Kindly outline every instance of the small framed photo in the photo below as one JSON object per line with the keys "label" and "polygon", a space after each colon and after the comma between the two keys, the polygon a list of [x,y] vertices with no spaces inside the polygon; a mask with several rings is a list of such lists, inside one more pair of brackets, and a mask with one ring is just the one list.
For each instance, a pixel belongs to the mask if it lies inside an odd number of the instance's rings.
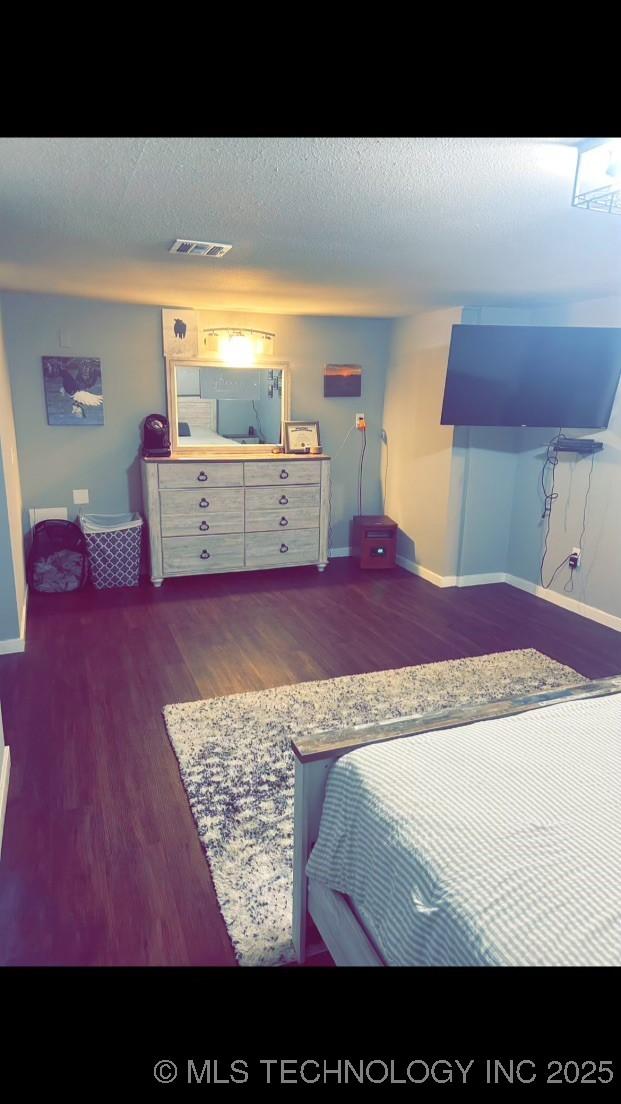
{"label": "small framed photo", "polygon": [[324,397],[361,397],[361,366],[352,364],[348,365],[329,364],[325,366],[324,379]]}
{"label": "small framed photo", "polygon": [[302,422],[284,421],[283,426],[283,445],[286,453],[302,453],[309,452],[311,448],[316,448],[320,446],[319,421],[308,421]]}
{"label": "small framed photo", "polygon": [[198,355],[198,312],[194,310],[172,309],[162,309],[164,355],[169,358],[184,358],[195,359]]}

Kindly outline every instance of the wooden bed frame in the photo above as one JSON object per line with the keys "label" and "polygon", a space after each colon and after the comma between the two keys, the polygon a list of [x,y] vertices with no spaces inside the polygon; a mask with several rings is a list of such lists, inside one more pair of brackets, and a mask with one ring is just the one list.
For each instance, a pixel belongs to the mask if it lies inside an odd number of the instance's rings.
{"label": "wooden bed frame", "polygon": [[300,964],[319,948],[306,945],[309,916],[337,965],[381,966],[385,963],[347,898],[306,875],[306,864],[318,834],[328,771],[336,760],[346,753],[367,745],[513,715],[574,700],[600,697],[621,692],[621,675],[575,686],[490,703],[463,706],[436,713],[346,729],[320,731],[291,741],[295,759],[293,919],[293,941]]}

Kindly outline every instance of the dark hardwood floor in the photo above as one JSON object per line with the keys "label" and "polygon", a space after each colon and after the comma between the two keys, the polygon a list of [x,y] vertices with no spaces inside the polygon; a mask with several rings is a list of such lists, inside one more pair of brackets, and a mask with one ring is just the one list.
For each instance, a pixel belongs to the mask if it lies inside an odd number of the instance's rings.
{"label": "dark hardwood floor", "polygon": [[350,560],[335,560],[322,576],[314,568],[170,580],[158,591],[145,582],[139,589],[30,597],[26,654],[0,657],[0,689],[6,737],[12,752],[12,774],[0,873],[0,963],[14,965],[230,965],[235,961],[160,712],[164,704],[309,680],[532,646],[592,678],[621,672],[621,635],[505,585],[442,590],[403,571],[363,572]]}

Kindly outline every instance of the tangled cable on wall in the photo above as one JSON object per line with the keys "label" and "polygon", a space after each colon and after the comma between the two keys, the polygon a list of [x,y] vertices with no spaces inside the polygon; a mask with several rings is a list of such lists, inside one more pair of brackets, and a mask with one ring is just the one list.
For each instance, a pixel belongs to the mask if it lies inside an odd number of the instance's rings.
{"label": "tangled cable on wall", "polygon": [[[566,593],[572,593],[574,584],[574,576],[577,565],[572,562],[572,553],[568,554],[555,568],[548,582],[544,582],[544,566],[547,554],[553,504],[558,497],[558,493],[555,489],[555,476],[558,463],[558,451],[567,451],[567,444],[563,449],[562,444],[572,440],[563,434],[561,427],[558,433],[552,438],[548,444],[541,474],[541,484],[544,500],[542,519],[547,519],[544,538],[544,547],[540,567],[540,583],[545,590],[549,589],[560,571],[568,564],[570,571],[570,575],[563,588]],[[577,547],[581,550],[586,531],[588,502],[591,486],[595,453],[596,449],[590,450],[591,462],[584,501],[582,529]],[[547,472],[551,470],[551,481],[548,488],[547,481]]]}

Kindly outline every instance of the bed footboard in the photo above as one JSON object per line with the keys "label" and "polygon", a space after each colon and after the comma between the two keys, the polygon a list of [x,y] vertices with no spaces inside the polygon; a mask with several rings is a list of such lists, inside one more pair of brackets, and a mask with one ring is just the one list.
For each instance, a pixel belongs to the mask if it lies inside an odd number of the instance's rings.
{"label": "bed footboard", "polygon": [[293,941],[298,961],[303,962],[306,956],[306,943],[308,908],[308,880],[306,876],[306,865],[309,855],[318,833],[327,775],[333,759],[327,758],[305,764],[296,757],[295,766],[294,822],[293,913]]}
{"label": "bed footboard", "polygon": [[[458,707],[435,713],[345,729],[315,732],[291,741],[295,762],[293,915],[293,940],[299,963],[307,957],[307,928],[309,911],[320,932],[328,927],[338,932],[336,953],[344,964],[382,964],[380,960],[371,963],[365,943],[375,952],[345,899],[329,890],[323,893],[317,884],[313,884],[313,899],[310,903],[306,864],[318,834],[326,784],[329,769],[340,756],[363,746],[433,731],[438,731],[525,712],[574,700],[604,696],[621,692],[621,675],[578,685],[495,702]],[[350,923],[358,927],[363,938],[359,945],[361,957],[350,963],[347,951],[343,951],[343,933],[350,941],[356,937]]]}

